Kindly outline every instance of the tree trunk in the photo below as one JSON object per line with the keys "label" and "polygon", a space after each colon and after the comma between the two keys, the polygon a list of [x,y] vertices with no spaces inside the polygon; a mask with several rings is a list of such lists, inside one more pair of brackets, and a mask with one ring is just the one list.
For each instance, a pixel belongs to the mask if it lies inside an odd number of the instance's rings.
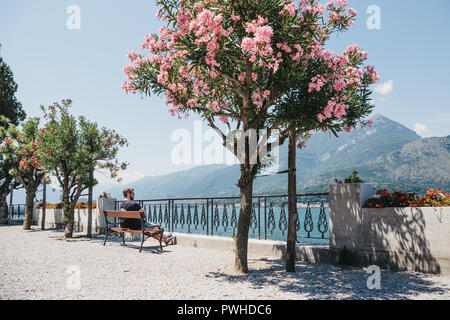
{"label": "tree trunk", "polygon": [[289,131],[288,156],[288,165],[289,169],[288,184],[288,211],[289,215],[288,222],[288,235],[287,239],[286,262],[286,272],[295,272],[296,250],[296,234],[297,212],[297,205],[296,196],[297,192],[296,187],[296,139],[295,130]]}
{"label": "tree trunk", "polygon": [[6,175],[8,176],[4,177],[2,182],[0,185],[0,224],[9,224],[9,208],[7,202],[7,198],[10,193],[12,194],[11,192],[13,184],[12,181],[11,176]]}
{"label": "tree trunk", "polygon": [[65,237],[68,238],[72,238],[73,234],[74,224],[74,210],[72,210],[70,203],[69,195],[68,191],[66,192],[63,191],[63,211],[64,215],[65,231]]}
{"label": "tree trunk", "polygon": [[41,226],[41,230],[45,230],[45,226],[46,212],[46,207],[47,203],[46,198],[46,190],[47,185],[44,181],[43,186],[43,190],[42,213]]}
{"label": "tree trunk", "polygon": [[247,273],[248,271],[247,259],[248,245],[248,237],[251,218],[252,210],[252,199],[253,185],[254,175],[245,171],[241,171],[241,179],[239,180],[239,184],[241,197],[240,206],[240,210],[236,240],[235,263],[235,271],[241,273]]}
{"label": "tree trunk", "polygon": [[26,190],[26,198],[25,215],[24,219],[23,228],[25,230],[29,230],[31,229],[32,221],[34,206],[34,201],[36,193],[36,189],[33,185]]}
{"label": "tree trunk", "polygon": [[72,238],[73,234],[74,226],[74,210],[70,208],[63,208],[64,212],[65,228],[65,234],[64,232],[65,238]]}
{"label": "tree trunk", "polygon": [[91,169],[89,179],[90,179],[90,183],[88,191],[88,220],[87,233],[87,237],[90,238],[92,237],[92,215],[93,187],[92,183],[94,178],[93,177],[93,169]]}
{"label": "tree trunk", "polygon": [[11,184],[10,197],[9,201],[8,216],[8,224],[12,224],[13,205],[13,196],[14,188],[14,184],[15,183]]}
{"label": "tree trunk", "polygon": [[9,222],[9,218],[7,200],[7,195],[10,193],[8,192],[9,193],[4,193],[0,194],[0,224],[8,224]]}

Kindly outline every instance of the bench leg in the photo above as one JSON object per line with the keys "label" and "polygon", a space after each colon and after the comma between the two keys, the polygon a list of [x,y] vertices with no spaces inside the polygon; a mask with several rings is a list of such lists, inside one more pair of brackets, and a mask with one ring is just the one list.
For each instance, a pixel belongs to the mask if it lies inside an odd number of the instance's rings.
{"label": "bench leg", "polygon": [[125,245],[124,234],[123,232],[119,233],[121,234],[122,240],[123,245]]}
{"label": "bench leg", "polygon": [[106,233],[105,239],[103,245],[105,246],[108,236],[109,232],[109,231],[107,228]]}
{"label": "bench leg", "polygon": [[159,238],[160,248],[161,252],[163,250],[162,243],[162,241],[163,233],[161,233]]}
{"label": "bench leg", "polygon": [[144,235],[141,235],[141,242],[140,251],[138,252],[141,252],[143,247],[144,239]]}

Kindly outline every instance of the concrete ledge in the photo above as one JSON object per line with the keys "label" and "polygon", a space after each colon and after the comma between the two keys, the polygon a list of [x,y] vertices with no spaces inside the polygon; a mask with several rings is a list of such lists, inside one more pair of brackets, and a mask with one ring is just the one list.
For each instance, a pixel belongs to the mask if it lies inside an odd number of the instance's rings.
{"label": "concrete ledge", "polygon": [[[233,238],[227,237],[213,236],[179,233],[174,233],[177,239],[177,245],[202,248],[214,249],[234,252],[235,246]],[[250,257],[284,259],[286,254],[286,243],[282,241],[267,240],[249,239],[248,244],[248,254]],[[331,261],[329,251],[329,246],[319,245],[316,246],[312,245],[303,246],[297,246],[296,251],[297,261],[301,261],[313,263],[330,263]]]}

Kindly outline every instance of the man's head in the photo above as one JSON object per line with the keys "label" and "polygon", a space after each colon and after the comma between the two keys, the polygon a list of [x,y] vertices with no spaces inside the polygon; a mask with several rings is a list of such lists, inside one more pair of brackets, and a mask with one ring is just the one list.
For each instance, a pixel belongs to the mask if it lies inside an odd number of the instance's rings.
{"label": "man's head", "polygon": [[134,189],[131,188],[127,188],[123,190],[123,194],[124,198],[131,200],[134,200]]}

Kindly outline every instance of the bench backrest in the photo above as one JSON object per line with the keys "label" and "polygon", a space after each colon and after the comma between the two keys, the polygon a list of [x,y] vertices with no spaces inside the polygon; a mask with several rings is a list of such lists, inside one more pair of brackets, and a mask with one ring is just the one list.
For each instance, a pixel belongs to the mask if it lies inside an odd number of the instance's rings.
{"label": "bench backrest", "polygon": [[104,210],[104,213],[106,217],[126,218],[131,219],[144,219],[144,215],[146,215],[142,212],[132,211],[118,211],[108,210]]}

